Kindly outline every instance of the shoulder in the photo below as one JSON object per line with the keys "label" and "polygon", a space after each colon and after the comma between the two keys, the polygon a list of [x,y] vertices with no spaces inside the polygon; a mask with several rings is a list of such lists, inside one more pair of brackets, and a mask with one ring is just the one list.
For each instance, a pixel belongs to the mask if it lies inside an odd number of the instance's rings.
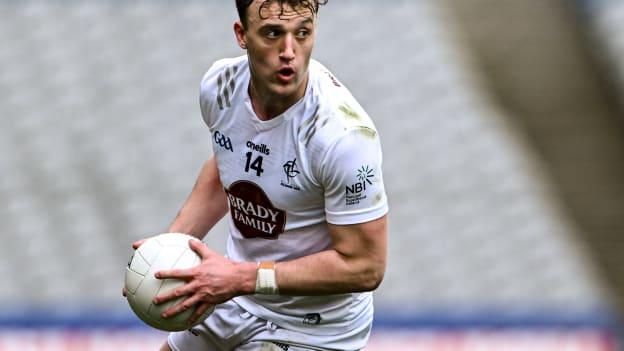
{"label": "shoulder", "polygon": [[204,75],[201,81],[200,88],[202,94],[217,94],[220,86],[222,89],[229,81],[238,79],[241,75],[240,73],[246,69],[248,61],[246,55],[233,58],[226,58],[216,61],[208,70]]}
{"label": "shoulder", "polygon": [[311,82],[311,93],[306,106],[306,115],[299,124],[298,137],[301,147],[308,151],[312,171],[318,181],[324,184],[338,172],[338,168],[350,166],[352,161],[362,162],[371,158],[381,158],[381,146],[377,129],[368,114],[346,87],[325,67],[316,61],[311,61],[309,70]]}
{"label": "shoulder", "polygon": [[310,75],[312,82],[313,97],[316,107],[316,112],[308,124],[315,125],[315,132],[308,142],[323,144],[326,148],[340,139],[350,135],[359,134],[368,139],[372,138],[376,139],[378,135],[375,125],[368,114],[343,83],[321,63],[311,59],[310,68]]}
{"label": "shoulder", "polygon": [[224,110],[230,107],[241,90],[248,71],[248,65],[247,56],[241,56],[239,57],[222,59],[215,62],[204,75],[200,84],[200,106],[204,120],[209,127],[215,126],[217,116]]}

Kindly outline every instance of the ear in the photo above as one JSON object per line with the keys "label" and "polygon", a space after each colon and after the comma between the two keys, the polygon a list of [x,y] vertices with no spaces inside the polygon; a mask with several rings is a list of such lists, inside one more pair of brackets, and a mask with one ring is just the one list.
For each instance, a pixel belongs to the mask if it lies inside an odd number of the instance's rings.
{"label": "ear", "polygon": [[240,21],[236,21],[233,27],[237,42],[240,48],[245,49],[247,48],[246,37],[246,33],[245,29]]}

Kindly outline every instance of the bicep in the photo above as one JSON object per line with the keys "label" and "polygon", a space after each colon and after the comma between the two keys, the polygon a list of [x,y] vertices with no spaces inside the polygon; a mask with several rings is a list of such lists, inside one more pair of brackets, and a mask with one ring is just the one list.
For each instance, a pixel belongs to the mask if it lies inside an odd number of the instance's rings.
{"label": "bicep", "polygon": [[219,217],[222,217],[227,211],[227,203],[225,191],[221,182],[215,156],[213,154],[205,163],[198,178],[195,190],[201,193],[206,200],[204,201],[210,201],[216,208],[216,212],[219,213]]}
{"label": "bicep", "polygon": [[371,137],[357,129],[345,135],[331,148],[322,168],[322,181],[324,188],[326,218],[334,249],[345,261],[350,263],[359,270],[381,274],[385,271],[387,242],[387,202],[382,175],[382,154],[378,137]]}
{"label": "bicep", "polygon": [[204,164],[198,176],[195,184],[185,203],[169,228],[169,232],[179,232],[192,234],[199,238],[203,238],[206,233],[224,216],[227,211],[227,202],[225,193],[221,184],[214,156],[211,156]]}
{"label": "bicep", "polygon": [[213,190],[223,190],[223,187],[221,183],[217,165],[216,159],[213,154],[208,160],[206,160],[201,170],[197,180],[197,186],[200,186],[210,188]]}
{"label": "bicep", "polygon": [[328,224],[329,230],[333,243],[333,249],[347,260],[363,260],[375,266],[380,269],[385,269],[387,250],[387,216],[385,215],[377,219],[368,222],[348,225],[340,225]]}

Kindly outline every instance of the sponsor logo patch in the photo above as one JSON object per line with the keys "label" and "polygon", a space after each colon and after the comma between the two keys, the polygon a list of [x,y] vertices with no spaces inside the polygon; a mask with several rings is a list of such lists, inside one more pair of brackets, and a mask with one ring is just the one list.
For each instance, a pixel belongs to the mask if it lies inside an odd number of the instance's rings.
{"label": "sponsor logo patch", "polygon": [[232,146],[231,139],[217,130],[217,131],[214,132],[213,137],[215,144],[223,148],[232,152],[233,152],[233,148]]}
{"label": "sponsor logo patch", "polygon": [[367,185],[371,185],[373,184],[371,180],[374,176],[373,170],[367,165],[363,166],[357,170],[356,177],[359,181],[345,187],[346,205],[354,205],[358,204],[368,196],[365,193],[367,189]]}
{"label": "sponsor logo patch", "polygon": [[261,153],[268,156],[269,154],[270,156],[270,148],[265,144],[257,144],[252,141],[247,141],[247,142],[246,146],[250,149]]}
{"label": "sponsor logo patch", "polygon": [[277,239],[280,234],[283,233],[286,221],[286,215],[285,211],[274,207],[272,203],[264,191],[257,184],[247,181],[237,181],[231,185],[229,189],[225,189],[228,199],[231,216],[236,227],[245,238],[254,238]]}

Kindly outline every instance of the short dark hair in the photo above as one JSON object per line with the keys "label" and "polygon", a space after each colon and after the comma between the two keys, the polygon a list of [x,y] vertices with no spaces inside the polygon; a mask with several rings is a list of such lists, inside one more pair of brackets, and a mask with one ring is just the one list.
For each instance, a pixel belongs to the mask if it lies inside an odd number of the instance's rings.
{"label": "short dark hair", "polygon": [[[329,0],[264,0],[260,7],[259,12],[266,6],[270,5],[273,2],[277,2],[280,6],[283,14],[284,9],[284,5],[290,5],[294,9],[300,6],[308,9],[315,14],[317,14],[320,6],[326,4]],[[256,0],[236,0],[236,5],[240,21],[243,25],[244,28],[247,28],[248,23],[247,18],[247,8]]]}

